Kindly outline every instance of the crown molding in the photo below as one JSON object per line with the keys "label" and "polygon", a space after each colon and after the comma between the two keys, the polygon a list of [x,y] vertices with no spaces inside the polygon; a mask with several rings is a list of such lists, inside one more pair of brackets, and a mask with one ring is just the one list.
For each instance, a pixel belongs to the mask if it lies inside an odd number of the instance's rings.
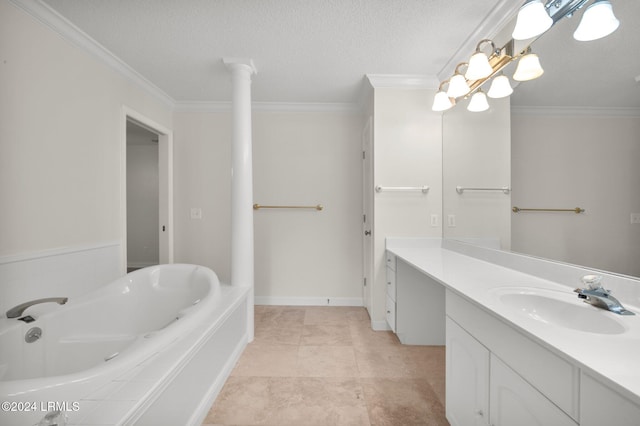
{"label": "crown molding", "polygon": [[44,24],[70,42],[103,62],[120,74],[153,96],[167,106],[173,108],[175,104],[175,100],[165,92],[159,88],[87,34],[49,6],[40,0],[9,0],[15,5],[40,22]]}
{"label": "crown molding", "polygon": [[[252,102],[252,110],[264,112],[305,112],[309,113],[326,112],[354,113],[358,113],[362,110],[358,104],[352,103],[305,103],[283,102]],[[176,102],[174,109],[177,112],[230,112],[232,107],[232,102],[190,101],[184,102]]]}
{"label": "crown molding", "polygon": [[576,116],[631,116],[635,117],[640,116],[640,108],[634,107],[591,107],[569,106],[515,106],[511,105],[511,115],[565,116],[571,115]]}
{"label": "crown molding", "polygon": [[437,89],[439,85],[439,82],[436,76],[426,75],[395,75],[373,74],[366,74],[366,77],[372,87],[376,89],[383,88],[410,89]]}

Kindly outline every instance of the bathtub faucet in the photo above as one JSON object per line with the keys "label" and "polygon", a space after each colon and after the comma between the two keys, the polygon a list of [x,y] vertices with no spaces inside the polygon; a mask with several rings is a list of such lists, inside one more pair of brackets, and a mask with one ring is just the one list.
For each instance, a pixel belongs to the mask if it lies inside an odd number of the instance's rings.
{"label": "bathtub faucet", "polygon": [[38,304],[50,302],[54,302],[63,305],[68,301],[68,297],[52,297],[50,298],[45,298],[29,301],[18,305],[8,310],[6,313],[7,318],[17,318],[21,316],[25,310],[31,306]]}

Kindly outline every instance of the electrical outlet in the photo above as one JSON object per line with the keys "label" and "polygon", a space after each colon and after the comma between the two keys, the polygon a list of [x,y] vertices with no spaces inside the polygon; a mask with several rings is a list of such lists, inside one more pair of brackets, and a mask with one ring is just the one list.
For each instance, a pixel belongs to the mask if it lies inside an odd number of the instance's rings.
{"label": "electrical outlet", "polygon": [[194,208],[196,207],[192,208],[191,209],[190,215],[191,219],[202,219],[202,209],[200,208]]}
{"label": "electrical outlet", "polygon": [[438,227],[439,225],[438,214],[431,214],[430,221],[431,227]]}
{"label": "electrical outlet", "polygon": [[456,219],[455,215],[450,214],[449,216],[448,214],[448,227],[456,227]]}
{"label": "electrical outlet", "polygon": [[640,224],[640,213],[631,213],[630,216],[630,223],[633,224]]}

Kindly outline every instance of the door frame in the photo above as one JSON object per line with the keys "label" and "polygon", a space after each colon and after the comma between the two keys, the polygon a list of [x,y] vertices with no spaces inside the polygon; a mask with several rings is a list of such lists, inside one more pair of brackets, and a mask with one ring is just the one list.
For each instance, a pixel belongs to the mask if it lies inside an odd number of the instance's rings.
{"label": "door frame", "polygon": [[123,106],[121,122],[120,161],[120,228],[121,250],[121,271],[122,275],[126,274],[127,268],[127,161],[126,153],[127,139],[126,125],[128,121],[158,134],[159,190],[159,263],[174,263],[174,237],[173,226],[174,222],[173,211],[173,132],[168,128],[127,106]]}
{"label": "door frame", "polygon": [[[373,222],[374,218],[373,197],[373,178],[374,172],[373,149],[373,117],[369,116],[362,131],[361,138],[363,155],[362,160],[362,207],[363,219],[361,232],[363,260],[362,264],[363,286],[363,303],[368,312],[371,319],[373,320],[373,312],[374,258],[374,235]],[[369,235],[365,234],[369,231]]]}

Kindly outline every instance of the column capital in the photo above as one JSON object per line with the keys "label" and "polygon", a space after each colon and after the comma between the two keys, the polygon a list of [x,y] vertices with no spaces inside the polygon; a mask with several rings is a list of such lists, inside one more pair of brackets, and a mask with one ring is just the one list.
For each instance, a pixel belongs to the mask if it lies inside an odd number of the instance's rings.
{"label": "column capital", "polygon": [[239,70],[243,70],[248,71],[250,75],[257,74],[257,70],[254,64],[252,59],[248,58],[230,57],[226,57],[222,59],[222,60],[225,65],[230,71]]}

